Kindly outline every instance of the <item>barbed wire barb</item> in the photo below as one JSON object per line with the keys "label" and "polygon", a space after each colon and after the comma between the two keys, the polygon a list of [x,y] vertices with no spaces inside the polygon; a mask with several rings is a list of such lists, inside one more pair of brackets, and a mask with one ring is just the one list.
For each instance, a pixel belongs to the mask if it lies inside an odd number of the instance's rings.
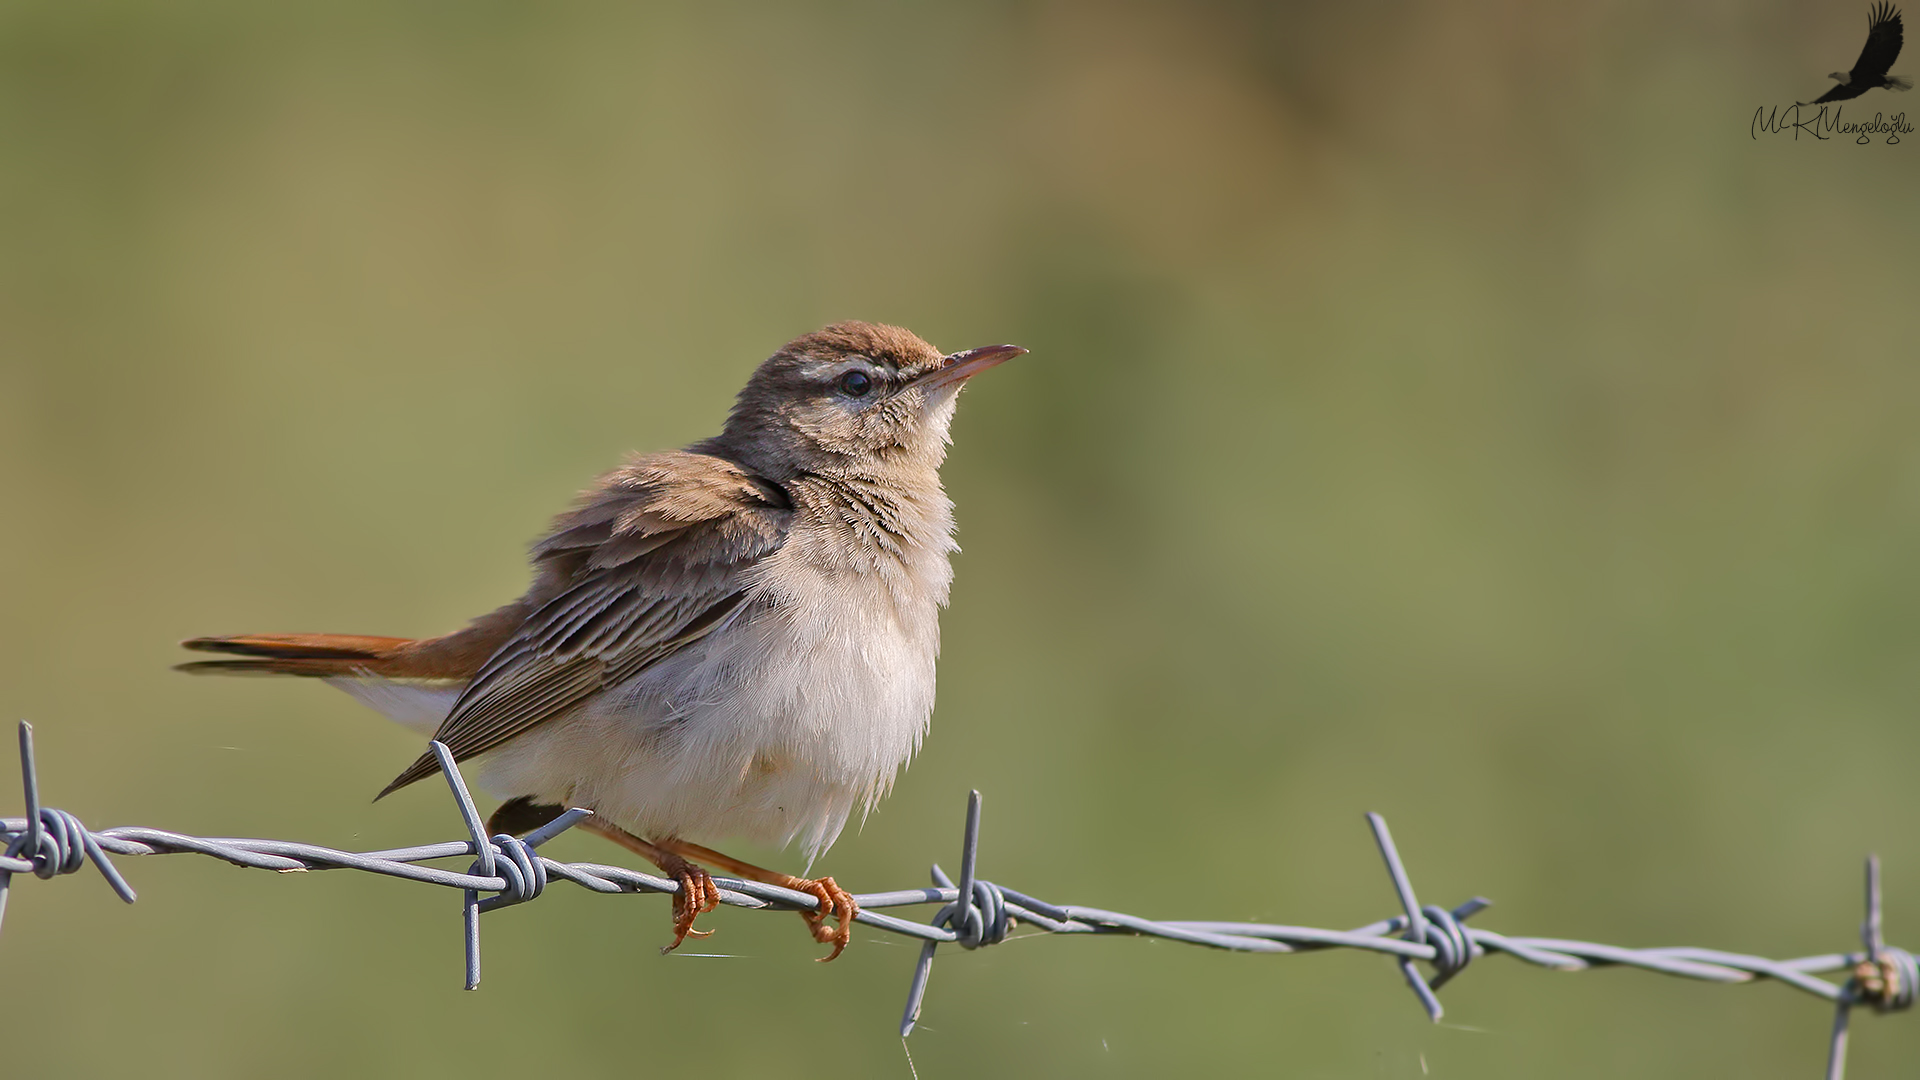
{"label": "barbed wire barb", "polygon": [[[1465,924],[1491,903],[1477,896],[1451,909],[1421,904],[1383,816],[1366,816],[1403,912],[1352,930],[1198,920],[1154,920],[1098,908],[1052,904],[978,876],[982,794],[973,790],[968,799],[958,883],[933,863],[932,887],[855,895],[858,923],[922,942],[898,1031],[905,1039],[919,1022],[937,946],[952,943],[969,950],[1002,942],[1018,922],[1049,934],[1145,936],[1227,951],[1283,954],[1342,948],[1390,955],[1432,1021],[1445,1015],[1436,993],[1475,959],[1497,951],[1529,965],[1566,972],[1617,965],[1714,983],[1747,983],[1765,978],[1832,1003],[1835,1009],[1824,1075],[1843,1080],[1852,1010],[1863,1003],[1881,1014],[1909,1009],[1920,990],[1920,962],[1884,940],[1880,862],[1873,856],[1866,861],[1866,916],[1859,928],[1862,951],[1781,960],[1692,946],[1634,949],[1570,939],[1510,936]],[[483,819],[451,754],[438,742],[431,744],[468,837],[462,840],[371,852],[353,852],[289,841],[199,837],[139,826],[90,830],[71,814],[42,805],[31,724],[20,722],[18,739],[26,817],[0,819],[0,919],[4,918],[12,877],[25,872],[47,880],[92,862],[123,902],[137,897],[110,857],[196,853],[244,867],[280,871],[349,869],[460,890],[467,990],[477,989],[480,978],[479,924],[482,913],[537,899],[550,879],[563,879],[595,893],[675,893],[679,883],[631,868],[592,863],[562,863],[537,854],[537,848],[591,815],[587,808],[573,808],[526,836],[486,835]],[[818,900],[810,894],[755,882],[715,877],[722,905],[753,910],[814,910]],[[918,923],[883,912],[885,908],[941,904],[930,923]],[[422,864],[462,857],[472,860],[464,873]],[[1843,972],[1839,983],[1817,976]],[[1430,979],[1416,964],[1431,965]]]}
{"label": "barbed wire barb", "polygon": [[[972,790],[969,796],[963,839],[960,883],[956,886],[936,862],[931,869],[931,877],[939,890],[953,889],[956,898],[938,911],[929,925],[950,930],[956,943],[969,950],[1004,941],[1011,924],[1006,897],[1000,888],[976,877],[982,798],[980,791]],[[903,1040],[910,1035],[918,1021],[936,949],[940,940],[926,940],[915,964],[899,1034]],[[1035,908],[1048,907],[1023,897]],[[1034,918],[1038,912],[1027,912],[1029,918]]]}
{"label": "barbed wire barb", "polygon": [[0,865],[0,922],[3,922],[13,872],[31,872],[41,879],[74,872],[90,858],[122,901],[132,904],[137,895],[107,856],[98,840],[70,813],[41,806],[32,725],[23,719],[18,726],[18,742],[26,816],[24,831],[0,833],[6,842]]}
{"label": "barbed wire barb", "polygon": [[1433,906],[1422,908],[1416,899],[1410,880],[1383,816],[1369,811],[1366,817],[1405,912],[1407,929],[1402,939],[1426,944],[1435,950],[1432,960],[1436,974],[1431,984],[1420,974],[1411,956],[1399,956],[1398,963],[1404,977],[1427,1012],[1431,1022],[1437,1023],[1444,1017],[1444,1010],[1436,995],[1437,989],[1466,967],[1475,956],[1484,954],[1484,950],[1472,942],[1461,925],[1466,918],[1491,905],[1490,901],[1477,897],[1450,912]]}

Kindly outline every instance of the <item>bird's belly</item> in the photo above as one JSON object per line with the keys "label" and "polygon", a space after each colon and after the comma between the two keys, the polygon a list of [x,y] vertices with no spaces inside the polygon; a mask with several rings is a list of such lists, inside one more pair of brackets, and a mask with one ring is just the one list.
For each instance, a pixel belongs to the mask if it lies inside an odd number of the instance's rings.
{"label": "bird's belly", "polygon": [[751,600],[740,617],[624,683],[610,688],[577,711],[523,734],[491,755],[480,774],[484,783],[504,796],[531,794],[543,800],[589,807],[637,835],[719,843],[734,836],[781,845],[799,837],[811,858],[831,844],[855,808],[870,809],[918,747],[933,704],[938,609],[929,601],[921,611],[869,595],[864,583],[841,591]]}

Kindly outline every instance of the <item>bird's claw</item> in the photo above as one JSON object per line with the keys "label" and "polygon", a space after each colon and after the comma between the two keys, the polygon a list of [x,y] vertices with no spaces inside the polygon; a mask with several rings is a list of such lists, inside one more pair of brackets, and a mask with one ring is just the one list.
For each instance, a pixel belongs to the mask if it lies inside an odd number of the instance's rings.
{"label": "bird's claw", "polygon": [[[826,956],[817,958],[817,962],[829,962],[838,957],[850,941],[853,921],[859,909],[851,894],[842,889],[830,876],[819,879],[801,879],[790,886],[799,891],[807,892],[818,898],[819,906],[814,910],[800,912],[815,940],[821,944],[832,944],[832,951]],[[827,925],[828,917],[836,921],[834,926]]]}
{"label": "bird's claw", "polygon": [[695,929],[693,924],[699,915],[714,909],[719,904],[719,891],[711,876],[703,869],[690,863],[674,868],[674,876],[680,888],[673,900],[674,940],[660,949],[663,955],[672,952],[688,937],[703,938],[710,935],[713,931]]}

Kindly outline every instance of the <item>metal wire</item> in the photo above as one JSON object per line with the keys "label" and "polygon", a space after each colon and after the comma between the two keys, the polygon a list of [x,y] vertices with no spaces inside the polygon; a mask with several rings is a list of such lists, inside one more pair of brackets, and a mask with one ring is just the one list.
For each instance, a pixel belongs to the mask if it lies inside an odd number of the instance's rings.
{"label": "metal wire", "polygon": [[[1253,923],[1149,919],[1090,907],[1052,904],[978,877],[981,795],[975,790],[969,798],[957,885],[935,864],[932,887],[856,895],[858,923],[924,942],[913,972],[899,1034],[910,1035],[920,1014],[938,945],[954,943],[967,951],[1000,943],[1017,922],[1049,933],[1147,936],[1238,952],[1291,953],[1347,948],[1391,955],[1431,1021],[1445,1014],[1436,992],[1477,958],[1496,951],[1533,965],[1565,971],[1617,965],[1722,984],[1771,979],[1835,1004],[1825,1077],[1843,1080],[1851,1010],[1865,1004],[1882,1013],[1910,1009],[1920,988],[1920,962],[1883,939],[1879,859],[1867,859],[1865,920],[1860,928],[1862,951],[1779,960],[1690,946],[1636,949],[1566,939],[1509,936],[1465,924],[1491,903],[1479,896],[1450,909],[1420,903],[1383,817],[1366,815],[1403,913],[1348,931]],[[30,873],[42,879],[75,872],[90,861],[125,902],[136,896],[109,856],[201,853],[240,866],[287,872],[346,868],[461,890],[467,990],[479,987],[481,913],[535,900],[554,877],[602,893],[677,893],[678,882],[627,868],[591,863],[561,863],[536,854],[539,846],[592,814],[576,807],[525,837],[489,836],[452,755],[439,742],[431,743],[466,827],[468,840],[361,853],[277,840],[196,837],[142,826],[91,830],[69,813],[41,806],[31,724],[18,725],[26,817],[0,819],[0,920],[14,874]],[[817,909],[814,895],[756,882],[715,877],[721,903],[740,908],[793,911]],[[931,923],[917,923],[882,913],[881,908],[942,904]],[[418,864],[461,856],[473,859],[465,873]],[[1846,973],[1840,982],[1815,977],[1828,972]]]}

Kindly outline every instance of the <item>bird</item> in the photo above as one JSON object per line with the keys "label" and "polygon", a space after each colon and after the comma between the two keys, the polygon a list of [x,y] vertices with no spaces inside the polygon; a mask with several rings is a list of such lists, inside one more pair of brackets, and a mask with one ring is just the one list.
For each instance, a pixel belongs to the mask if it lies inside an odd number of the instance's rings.
{"label": "bird", "polygon": [[1874,88],[1904,91],[1912,87],[1912,80],[1888,74],[1903,46],[1903,25],[1901,13],[1883,0],[1870,10],[1868,38],[1851,71],[1830,73],[1829,78],[1836,80],[1838,84],[1807,105],[1854,99]]}
{"label": "bird", "polygon": [[[719,900],[709,868],[811,894],[818,906],[801,912],[831,961],[847,946],[857,903],[830,877],[795,876],[738,860],[704,845],[734,838],[805,849],[808,873],[857,809],[868,814],[921,745],[934,704],[939,612],[948,599],[954,553],[952,505],[939,482],[959,393],[971,377],[1028,351],[1002,344],[945,354],[902,327],[847,320],[793,339],[753,370],[718,435],[674,451],[635,455],[596,481],[531,545],[532,583],[523,596],[446,635],[421,639],[339,634],[250,634],[189,638],[183,647],[229,657],[177,665],[187,673],[288,675],[321,679],[477,764],[481,787],[504,800],[488,820],[489,833],[526,834],[573,806],[594,811],[581,825],[648,859],[676,881],[671,952]],[[375,800],[439,771],[432,753],[422,753]]]}

